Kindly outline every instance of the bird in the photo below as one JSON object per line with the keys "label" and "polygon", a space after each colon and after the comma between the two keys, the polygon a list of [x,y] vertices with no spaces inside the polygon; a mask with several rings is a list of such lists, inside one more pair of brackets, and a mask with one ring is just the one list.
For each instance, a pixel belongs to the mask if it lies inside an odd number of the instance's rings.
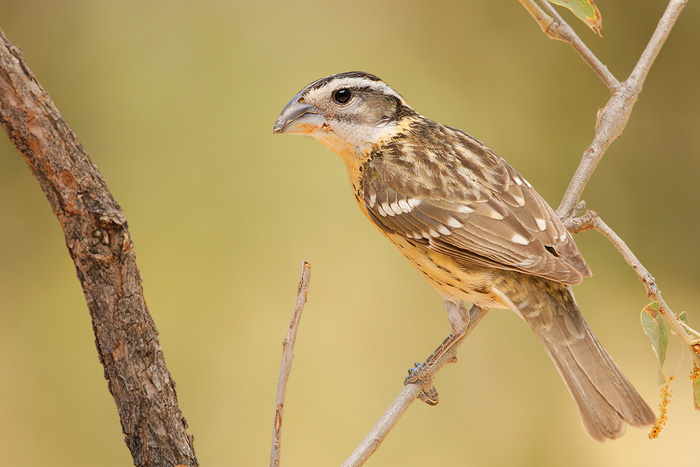
{"label": "bird", "polygon": [[404,98],[378,77],[363,71],[351,71],[320,78],[305,87],[285,106],[275,124],[273,133],[310,136],[338,155],[346,167],[356,201],[364,214],[441,295],[446,307],[453,337],[463,333],[469,320],[465,305],[469,302],[486,310],[494,308],[510,309],[527,323],[554,363],[574,399],[586,432],[598,442],[621,437],[628,426],[643,427],[655,423],[655,414],[597,340],[577,306],[571,287],[592,274],[571,236],[555,212],[522,175],[480,141],[461,130],[434,122],[414,110]]}

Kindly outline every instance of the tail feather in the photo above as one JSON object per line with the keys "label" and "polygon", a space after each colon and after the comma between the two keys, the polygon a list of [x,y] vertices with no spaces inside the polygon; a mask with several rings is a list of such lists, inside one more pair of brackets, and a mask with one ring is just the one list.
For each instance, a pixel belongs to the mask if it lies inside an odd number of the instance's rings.
{"label": "tail feather", "polygon": [[599,441],[618,438],[624,434],[627,424],[639,427],[651,425],[655,420],[655,415],[633,386],[601,346],[589,330],[582,340],[572,345],[544,344],[547,350],[563,378],[576,403],[586,430],[593,438]]}
{"label": "tail feather", "polygon": [[524,289],[524,293],[514,301],[520,314],[532,329],[556,365],[576,403],[586,430],[595,440],[602,441],[618,438],[624,434],[627,424],[638,427],[649,426],[655,422],[655,416],[653,412],[598,341],[586,323],[574,300],[568,286],[543,279],[531,278],[543,282],[549,294],[542,294],[542,283]]}

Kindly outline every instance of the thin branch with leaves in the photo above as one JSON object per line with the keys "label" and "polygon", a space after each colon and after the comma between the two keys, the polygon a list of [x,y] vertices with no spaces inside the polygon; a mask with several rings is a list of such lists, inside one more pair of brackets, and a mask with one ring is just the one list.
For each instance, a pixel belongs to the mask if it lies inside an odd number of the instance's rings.
{"label": "thin branch with leaves", "polygon": [[[546,0],[541,2],[555,19],[549,16],[531,0],[519,0],[541,25],[545,24],[549,25],[545,32],[549,37],[570,43],[606,84],[611,90],[611,97],[603,108],[598,112],[595,134],[592,142],[584,152],[579,166],[574,174],[558,208],[557,213],[572,233],[593,229],[597,230],[612,242],[626,261],[635,271],[646,288],[649,298],[661,304],[659,311],[664,317],[676,335],[688,349],[696,367],[700,367],[700,355],[694,347],[697,343],[692,335],[695,331],[687,332],[676,315],[665,302],[653,277],[635,256],[620,237],[594,212],[590,211],[577,220],[573,218],[582,206],[581,196],[596,167],[612,142],[620,137],[626,126],[633,107],[637,100],[650,69],[687,1],[688,0],[671,0],[634,69],[626,80],[615,85],[616,80],[603,64],[596,60],[590,60],[590,50],[583,43]],[[550,33],[554,31],[566,31],[555,36]]]}

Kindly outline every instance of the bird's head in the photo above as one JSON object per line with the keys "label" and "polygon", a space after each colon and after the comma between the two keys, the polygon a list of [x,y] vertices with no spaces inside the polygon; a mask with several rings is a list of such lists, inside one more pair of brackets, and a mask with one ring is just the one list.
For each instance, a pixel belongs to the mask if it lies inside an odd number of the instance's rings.
{"label": "bird's head", "polygon": [[405,118],[416,115],[400,95],[374,75],[362,72],[346,72],[320,79],[308,85],[297,94],[282,111],[274,127],[274,133],[309,135],[314,138],[338,154],[348,163],[347,158],[359,158],[384,140],[395,135]]}

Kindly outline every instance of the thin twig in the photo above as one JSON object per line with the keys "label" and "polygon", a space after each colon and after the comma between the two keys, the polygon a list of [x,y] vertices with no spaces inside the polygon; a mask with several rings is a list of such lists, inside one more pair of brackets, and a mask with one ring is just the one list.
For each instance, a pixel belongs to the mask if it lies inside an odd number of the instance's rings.
{"label": "thin twig", "polygon": [[377,422],[372,429],[342,465],[342,467],[357,467],[364,464],[378,448],[403,415],[418,397],[422,390],[421,385],[417,383],[413,383],[405,386],[383,415]]}
{"label": "thin twig", "polygon": [[277,467],[280,465],[281,443],[281,432],[282,418],[287,385],[291,370],[291,366],[294,355],[294,346],[303,308],[306,302],[310,276],[310,264],[304,261],[302,264],[302,271],[299,283],[293,311],[287,335],[283,343],[283,350],[278,383],[271,452],[270,467]]}
{"label": "thin twig", "polygon": [[547,14],[534,0],[519,0],[523,7],[528,11],[538,24],[546,35],[552,39],[561,40],[561,38],[554,36],[550,33],[550,29],[554,21],[552,17]]}
{"label": "thin twig", "polygon": [[[363,465],[376,450],[417,397],[421,394],[422,388],[421,383],[417,382],[405,386],[388,409],[358,446],[342,465],[342,467],[358,467]],[[469,312],[469,322],[464,336],[451,347],[437,362],[433,370],[434,377],[444,365],[456,361],[456,355],[459,347],[488,311],[473,305]]]}
{"label": "thin twig", "polygon": [[565,22],[546,0],[542,3],[550,10],[551,16],[546,12],[533,0],[519,0],[522,5],[531,15],[549,38],[569,43],[606,85],[612,91],[619,87],[620,83],[601,61],[592,52],[569,25]]}
{"label": "thin twig", "polygon": [[645,287],[648,297],[652,300],[659,302],[660,306],[659,310],[672,330],[689,350],[696,366],[700,367],[700,356],[694,348],[696,342],[693,335],[687,332],[684,325],[666,303],[663,298],[654,278],[633,253],[623,240],[605,223],[595,211],[589,210],[586,214],[569,222],[569,230],[573,233],[594,229],[598,231],[604,236],[615,246],[629,266],[634,270]]}
{"label": "thin twig", "polygon": [[668,5],[641,57],[627,81],[627,85],[636,87],[640,92],[643,83],[661,48],[665,42],[678,17],[685,6],[688,0],[671,0]]}
{"label": "thin twig", "polygon": [[[686,331],[697,339],[700,338],[700,332],[688,326],[688,325],[681,321],[681,324]],[[695,345],[699,342],[695,341],[693,345]]]}
{"label": "thin twig", "polygon": [[677,19],[687,0],[671,0],[648,44],[629,78],[619,86],[613,89],[611,98],[598,114],[594,139],[590,146],[585,150],[579,166],[573,176],[557,211],[560,218],[566,219],[576,215],[575,207],[579,200],[584,189],[597,165],[612,142],[620,137],[627,123],[633,107],[642,89],[643,83],[654,61]]}

